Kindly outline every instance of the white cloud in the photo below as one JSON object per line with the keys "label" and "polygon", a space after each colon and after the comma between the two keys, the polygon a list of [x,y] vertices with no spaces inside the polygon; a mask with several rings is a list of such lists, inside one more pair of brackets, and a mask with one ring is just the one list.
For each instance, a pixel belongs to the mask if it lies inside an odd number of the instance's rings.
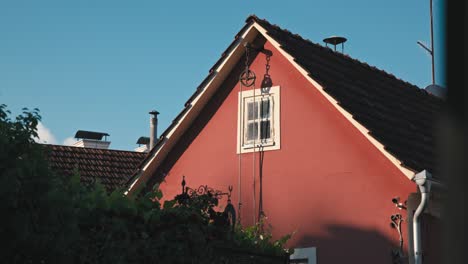
{"label": "white cloud", "polygon": [[35,141],[39,143],[53,144],[57,144],[57,141],[55,137],[49,129],[42,124],[42,122],[39,122],[37,126],[37,130],[38,138],[35,138]]}
{"label": "white cloud", "polygon": [[[59,142],[49,128],[45,127],[43,123],[38,121],[37,130],[38,137],[33,139],[38,143],[51,144],[59,144]],[[62,145],[66,145],[69,146],[73,145],[76,141],[77,140],[73,137],[68,137],[63,141]]]}
{"label": "white cloud", "polygon": [[63,141],[63,145],[71,146],[72,145],[76,142],[76,139],[73,137],[69,137],[67,138]]}

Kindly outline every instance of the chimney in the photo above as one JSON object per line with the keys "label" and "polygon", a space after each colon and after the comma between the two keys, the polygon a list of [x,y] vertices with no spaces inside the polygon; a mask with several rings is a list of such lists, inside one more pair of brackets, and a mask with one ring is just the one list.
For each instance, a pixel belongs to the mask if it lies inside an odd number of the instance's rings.
{"label": "chimney", "polygon": [[158,111],[154,110],[148,113],[151,115],[150,120],[150,135],[149,150],[147,151],[151,151],[152,148],[156,145],[157,139],[157,125],[158,121],[157,116],[159,113]]}
{"label": "chimney", "polygon": [[[76,147],[91,148],[104,149],[108,149],[111,142],[107,140],[107,136],[111,136],[107,133],[97,132],[78,130],[75,135],[75,139],[79,140],[72,145]],[[102,140],[103,138],[104,136],[104,140]]]}

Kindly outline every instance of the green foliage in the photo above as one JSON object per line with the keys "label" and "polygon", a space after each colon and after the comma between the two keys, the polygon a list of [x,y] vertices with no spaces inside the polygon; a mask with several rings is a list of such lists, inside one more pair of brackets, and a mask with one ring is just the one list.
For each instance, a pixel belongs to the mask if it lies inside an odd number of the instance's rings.
{"label": "green foliage", "polygon": [[267,221],[267,217],[262,217],[258,223],[250,227],[242,228],[240,226],[236,226],[235,237],[236,243],[239,247],[247,249],[254,249],[258,252],[275,255],[281,255],[287,253],[292,254],[294,250],[285,248],[286,244],[293,234],[288,234],[283,236],[276,240],[273,240],[272,230],[272,226]]}
{"label": "green foliage", "polygon": [[194,196],[187,200],[176,199],[165,201],[161,207],[162,194],[157,185],[152,192],[143,195],[124,196],[122,190],[117,190],[109,194],[99,182],[89,188],[80,184],[79,171],[75,172],[73,177],[63,177],[50,170],[45,157],[47,153],[43,146],[34,142],[33,138],[37,136],[36,127],[41,118],[37,109],[30,112],[26,109],[14,120],[9,119],[9,113],[4,105],[0,105],[0,192],[2,217],[0,219],[0,239],[3,246],[0,250],[0,258],[6,263],[217,263],[231,251],[220,250],[228,248],[280,256],[285,254],[284,246],[288,236],[273,242],[270,230],[264,228],[265,222],[261,221],[258,225],[244,229],[238,227],[233,231],[224,219],[223,213],[214,211],[219,201],[209,194]]}

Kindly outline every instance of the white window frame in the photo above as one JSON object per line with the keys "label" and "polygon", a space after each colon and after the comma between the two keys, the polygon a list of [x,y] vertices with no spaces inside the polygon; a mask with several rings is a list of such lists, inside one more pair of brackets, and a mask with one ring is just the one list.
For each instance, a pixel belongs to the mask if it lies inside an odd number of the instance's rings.
{"label": "white window frame", "polygon": [[[238,93],[238,113],[237,136],[237,146],[236,150],[237,154],[242,153],[247,153],[260,150],[260,146],[263,151],[279,150],[281,146],[280,138],[280,86],[272,86],[274,87],[243,91]],[[258,102],[271,97],[270,106],[270,116],[268,120],[270,121],[270,138],[267,140],[260,140],[260,130],[257,134],[258,136],[254,145],[253,142],[247,142],[246,131],[247,133],[247,123],[252,121],[247,120],[248,113],[247,112],[247,103],[252,102]],[[258,117],[255,121],[261,121],[262,117]]]}
{"label": "white window frame", "polygon": [[308,262],[306,263],[311,264],[316,264],[317,262],[316,251],[316,247],[308,247],[306,248],[294,248],[294,252],[291,256],[290,254],[290,260],[299,259],[307,259]]}

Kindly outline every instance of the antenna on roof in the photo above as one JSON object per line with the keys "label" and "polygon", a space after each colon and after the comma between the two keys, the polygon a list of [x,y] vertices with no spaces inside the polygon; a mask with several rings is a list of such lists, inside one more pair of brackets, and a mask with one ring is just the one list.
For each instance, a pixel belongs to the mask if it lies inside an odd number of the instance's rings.
{"label": "antenna on roof", "polygon": [[429,48],[421,42],[417,40],[417,44],[421,46],[423,48],[431,55],[431,59],[432,79],[432,85],[435,85],[435,73],[434,54],[434,48],[433,29],[433,2],[434,1],[430,0],[430,20],[431,32],[430,30],[431,36],[431,48]]}
{"label": "antenna on roof", "polygon": [[336,45],[341,44],[342,48],[342,53],[344,53],[344,42],[348,41],[347,40],[346,38],[339,36],[333,36],[329,37],[322,40],[326,43],[327,48],[328,46],[328,44],[334,45],[334,51],[336,51]]}

